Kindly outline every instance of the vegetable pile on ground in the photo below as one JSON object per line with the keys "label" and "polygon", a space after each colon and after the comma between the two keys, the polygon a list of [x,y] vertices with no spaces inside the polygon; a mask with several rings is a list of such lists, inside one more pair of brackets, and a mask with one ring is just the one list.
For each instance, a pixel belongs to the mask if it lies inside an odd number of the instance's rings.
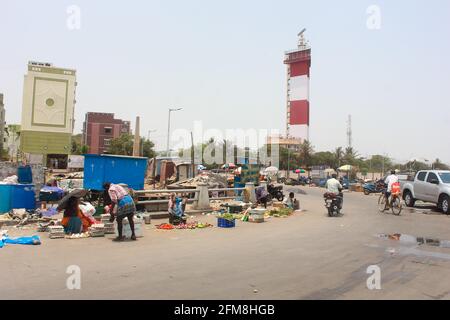
{"label": "vegetable pile on ground", "polygon": [[191,229],[189,230],[198,229],[202,229],[210,227],[212,227],[212,225],[208,223],[191,222],[193,223],[188,223],[184,224],[174,225],[166,223],[161,224],[156,226],[157,229],[167,230],[180,229]]}
{"label": "vegetable pile on ground", "polygon": [[226,220],[233,221],[236,219],[234,215],[230,213],[225,213],[221,215],[218,215],[218,218],[221,218]]}
{"label": "vegetable pile on ground", "polygon": [[268,216],[275,217],[286,217],[290,216],[293,212],[293,210],[289,208],[279,208],[271,210],[266,213]]}

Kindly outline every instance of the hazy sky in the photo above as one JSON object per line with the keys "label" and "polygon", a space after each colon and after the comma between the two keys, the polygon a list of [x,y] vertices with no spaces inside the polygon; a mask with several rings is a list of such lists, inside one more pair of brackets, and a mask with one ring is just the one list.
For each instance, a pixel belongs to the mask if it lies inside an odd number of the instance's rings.
{"label": "hazy sky", "polygon": [[[143,136],[150,129],[157,129],[152,135],[160,149],[165,147],[167,124],[167,107],[184,107],[183,111],[173,114],[172,128],[191,128],[194,120],[202,120],[204,127],[222,129],[235,128],[278,129],[285,131],[285,67],[282,62],[285,50],[296,48],[298,32],[305,26],[312,49],[311,92],[311,140],[317,151],[346,145],[346,121],[349,114],[353,117],[353,145],[362,155],[386,153],[398,160],[406,160],[412,157],[439,158],[450,163],[450,86],[450,0],[416,1],[363,1],[234,1],[100,1],[0,0],[0,92],[5,93],[7,123],[20,123],[23,81],[28,60],[52,62],[56,66],[77,69],[76,131],[80,132],[85,112],[114,112],[117,117],[134,121],[136,114],[141,116]],[[373,31],[367,27],[367,7],[377,4],[381,11],[381,28]],[[81,10],[81,30],[70,30],[67,26],[69,5],[77,5]]]}

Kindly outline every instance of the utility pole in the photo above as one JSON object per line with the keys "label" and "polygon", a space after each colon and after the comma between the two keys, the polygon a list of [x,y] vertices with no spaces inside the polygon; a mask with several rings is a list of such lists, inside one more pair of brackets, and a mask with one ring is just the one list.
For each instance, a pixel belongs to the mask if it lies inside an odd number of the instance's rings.
{"label": "utility pole", "polygon": [[286,179],[288,179],[290,175],[290,148],[289,141],[287,145],[288,151],[287,166],[287,175]]}
{"label": "utility pole", "polygon": [[194,143],[193,134],[191,130],[191,158],[192,174],[192,178],[196,177],[195,176],[195,170],[196,172],[195,168],[194,153]]}
{"label": "utility pole", "polygon": [[174,112],[182,110],[182,108],[177,108],[175,109],[169,108],[168,123],[167,143],[167,149],[166,154],[167,158],[169,156],[170,148],[170,134],[171,116],[171,112]]}

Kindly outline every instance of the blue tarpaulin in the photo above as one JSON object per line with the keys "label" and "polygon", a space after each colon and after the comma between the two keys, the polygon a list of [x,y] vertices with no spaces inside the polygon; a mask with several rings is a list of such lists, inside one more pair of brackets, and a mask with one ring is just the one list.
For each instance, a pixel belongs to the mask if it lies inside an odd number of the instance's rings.
{"label": "blue tarpaulin", "polygon": [[28,236],[15,238],[9,238],[8,236],[4,236],[0,241],[0,248],[1,248],[6,244],[12,244],[31,245],[40,245],[41,243],[40,237],[36,235],[32,236]]}

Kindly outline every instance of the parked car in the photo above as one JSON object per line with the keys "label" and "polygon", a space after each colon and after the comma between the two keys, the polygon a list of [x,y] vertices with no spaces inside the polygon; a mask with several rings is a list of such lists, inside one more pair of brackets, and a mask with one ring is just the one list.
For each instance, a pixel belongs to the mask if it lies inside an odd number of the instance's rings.
{"label": "parked car", "polygon": [[438,208],[446,214],[450,214],[450,171],[434,170],[422,170],[417,173],[413,181],[407,181],[401,182],[401,186],[404,200],[406,205],[412,208],[417,200],[437,204]]}

